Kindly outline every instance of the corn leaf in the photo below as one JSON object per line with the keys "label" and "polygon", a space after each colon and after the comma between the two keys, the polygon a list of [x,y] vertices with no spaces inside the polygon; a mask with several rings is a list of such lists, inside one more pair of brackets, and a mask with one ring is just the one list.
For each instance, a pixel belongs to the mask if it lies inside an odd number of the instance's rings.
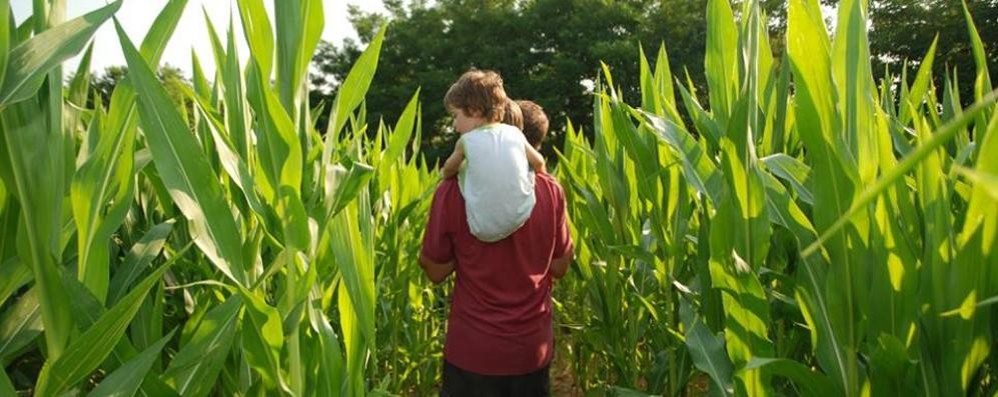
{"label": "corn leaf", "polygon": [[43,332],[40,308],[36,290],[32,288],[25,293],[0,316],[0,363],[4,363],[13,358],[13,355],[36,339]]}
{"label": "corn leaf", "polygon": [[161,252],[165,244],[167,238],[170,234],[175,223],[175,220],[169,220],[151,228],[134,244],[126,255],[124,261],[118,268],[110,284],[108,302],[113,304],[119,300],[138,277]]}
{"label": "corn leaf", "polygon": [[60,131],[54,132],[47,128],[41,109],[34,100],[11,105],[0,113],[0,125],[3,131],[17,131],[18,133],[4,133],[0,143],[0,176],[11,189],[20,204],[21,222],[17,235],[17,251],[20,258],[32,269],[43,319],[48,357],[53,360],[60,355],[68,340],[73,323],[68,310],[69,301],[61,282],[60,270],[56,262],[56,255],[62,251],[58,244],[61,229],[60,218],[64,185],[61,177],[65,160],[60,152],[49,149],[53,142],[60,142],[63,138]]}
{"label": "corn leaf", "polygon": [[[977,28],[970,13],[966,0],[961,0],[968,31],[971,41],[971,46],[977,71],[978,81],[975,82],[975,88],[978,93],[986,93],[992,89],[992,85],[988,68],[987,54],[983,43]],[[979,100],[981,98],[974,98]]]}
{"label": "corn leaf", "polygon": [[382,157],[381,161],[389,165],[393,164],[405,154],[406,145],[409,144],[414,132],[415,121],[417,117],[417,111],[419,107],[419,95],[421,90],[417,89],[399,117],[391,135],[386,150],[382,153]]}
{"label": "corn leaf", "polygon": [[[32,279],[31,269],[26,266],[16,257],[12,257],[0,264],[0,305],[4,304],[9,298],[23,286],[30,282]],[[16,226],[11,234],[11,237],[16,236]]]}
{"label": "corn leaf", "polygon": [[284,338],[280,315],[276,309],[268,305],[262,297],[247,290],[241,290],[245,309],[242,344],[248,362],[260,375],[269,389],[275,388],[284,382],[281,376],[280,360],[281,350],[284,345]]}
{"label": "corn leaf", "polygon": [[101,8],[47,30],[14,47],[9,53],[3,79],[3,84],[0,88],[0,108],[30,98],[39,88],[45,78],[52,69],[81,51],[97,29],[120,8],[122,1],[118,0]]}
{"label": "corn leaf", "polygon": [[728,0],[709,0],[707,6],[707,23],[711,28],[707,30],[707,49],[705,59],[705,72],[707,76],[712,113],[722,126],[726,125],[737,93],[739,81],[739,70],[738,55],[732,43],[738,43],[738,34],[732,10]]}
{"label": "corn leaf", "polygon": [[37,394],[42,396],[55,395],[71,387],[83,379],[99,366],[116,345],[142,304],[150,288],[156,284],[169,267],[169,262],[157,269],[132,290],[69,345],[64,355],[55,360],[47,361],[39,376]]}
{"label": "corn leaf", "polygon": [[[929,87],[932,82],[932,72],[938,40],[938,35],[937,35],[920,64],[915,81],[906,99],[901,102],[901,109],[899,112],[900,123],[906,126],[911,119],[912,112],[908,108],[913,107],[917,108],[925,102],[926,96],[929,92]],[[930,98],[935,96],[933,92]]]}
{"label": "corn leaf", "polygon": [[307,314],[312,328],[317,334],[315,351],[320,358],[321,362],[317,376],[316,392],[321,395],[344,395],[344,381],[345,377],[343,358],[343,353],[340,347],[340,341],[331,325],[331,321],[313,304],[309,304]]}
{"label": "corn leaf", "polygon": [[753,358],[743,369],[760,369],[764,368],[773,373],[787,378],[793,381],[796,385],[800,386],[806,395],[813,396],[835,396],[834,387],[828,379],[821,374],[810,369],[798,362],[786,359],[758,358]]}
{"label": "corn leaf", "polygon": [[719,203],[721,198],[721,192],[723,188],[723,176],[717,169],[717,165],[711,161],[703,146],[698,144],[692,137],[679,126],[671,121],[663,119],[653,115],[645,114],[650,123],[650,126],[662,142],[667,143],[684,165],[684,175],[697,191],[710,199],[712,203]]}
{"label": "corn leaf", "polygon": [[[71,299],[71,305],[73,317],[78,329],[86,329],[92,327],[107,311],[90,291],[74,277],[70,275],[64,275],[63,280]],[[130,338],[124,337],[119,339],[118,343],[101,366],[106,370],[110,370],[119,367],[139,353],[132,343]],[[147,374],[139,391],[141,396],[176,396],[175,392],[154,374]],[[137,319],[133,319],[131,326],[136,326]],[[171,265],[173,261],[162,266]]]}
{"label": "corn leaf", "polygon": [[0,371],[0,394],[11,396],[13,396],[17,394],[12,383],[7,375],[5,371]]}
{"label": "corn leaf", "polygon": [[275,3],[275,7],[277,46],[277,84],[279,88],[281,101],[284,105],[285,109],[297,119],[299,103],[304,86],[303,82],[307,76],[307,69],[314,53],[324,26],[323,13],[323,2],[318,0],[288,0]]}
{"label": "corn leaf", "polygon": [[[966,220],[960,235],[962,245],[971,240],[973,235],[979,231],[982,233],[981,246],[985,255],[994,253],[993,247],[995,239],[998,234],[996,219],[998,215],[994,205],[996,189],[995,175],[998,175],[998,159],[994,156],[981,156],[978,161],[974,170],[956,168],[960,173],[974,182],[973,188],[966,216]],[[992,118],[987,131],[981,139],[981,153],[990,153],[998,148],[998,118]]]}
{"label": "corn leaf", "polygon": [[[71,203],[78,232],[79,272],[80,280],[103,302],[108,293],[109,246],[108,241],[124,220],[133,192],[134,145],[136,130],[136,121],[134,117],[134,91],[127,79],[112,95],[109,121],[102,130],[102,124],[97,124],[97,129],[102,131],[95,150],[78,168],[71,185]],[[166,5],[153,24],[142,45],[142,55],[152,64],[157,64],[171,35],[175,29],[187,0],[174,0]],[[105,210],[106,202],[113,203]]]}
{"label": "corn leaf", "polygon": [[13,21],[11,15],[9,0],[0,0],[0,86],[2,88],[6,69],[12,44],[11,34]]}
{"label": "corn leaf", "polygon": [[122,46],[138,96],[138,105],[144,132],[149,141],[154,163],[173,200],[188,219],[192,237],[199,248],[226,276],[239,285],[245,285],[246,280],[241,250],[241,239],[231,212],[222,197],[219,182],[209,173],[211,169],[201,151],[198,144],[147,64],[141,58],[125,34],[116,23]]}
{"label": "corn leaf", "polygon": [[707,374],[711,380],[711,389],[725,396],[733,395],[732,377],[733,371],[732,365],[724,351],[724,339],[717,335],[712,334],[699,317],[695,317],[688,303],[683,302],[680,311],[684,323],[688,324],[685,342],[696,367]]}
{"label": "corn leaf", "polygon": [[238,0],[238,6],[246,41],[249,45],[252,55],[260,69],[260,74],[269,82],[273,70],[274,48],[274,33],[268,16],[261,0]]}
{"label": "corn leaf", "polygon": [[[841,137],[834,135],[839,129],[839,121],[834,99],[836,94],[832,79],[831,46],[818,2],[814,0],[791,0],[788,13],[788,52],[796,89],[795,118],[802,142],[807,150],[813,178],[823,182],[813,186],[814,205],[817,209],[813,216],[814,227],[819,231],[831,224],[838,214],[844,213],[852,199],[856,179],[841,159],[845,154]],[[802,313],[812,328],[812,343],[821,367],[831,376],[837,389],[845,393],[853,393],[859,386],[855,359],[849,354],[853,333],[850,328],[855,318],[839,315],[840,311],[850,309],[835,299],[850,293],[846,291],[830,296],[826,295],[827,273],[831,271],[812,260],[801,274],[803,281],[797,295],[802,297]],[[853,259],[841,248],[833,259],[839,267],[850,266]],[[816,251],[804,249],[802,257],[807,258]],[[844,243],[841,238],[837,243],[841,247]]]}
{"label": "corn leaf", "polygon": [[204,315],[190,339],[184,344],[173,358],[163,375],[163,379],[174,387],[179,395],[200,397],[208,395],[212,390],[232,345],[242,301],[241,296],[233,295],[224,302],[212,308]]}
{"label": "corn leaf", "polygon": [[764,166],[776,176],[788,182],[803,202],[810,204],[814,204],[814,198],[808,187],[810,174],[810,168],[799,160],[781,153],[779,153],[760,159]]}
{"label": "corn leaf", "polygon": [[993,91],[935,132],[930,139],[926,141],[894,167],[887,171],[871,185],[867,187],[848,210],[831,226],[822,233],[819,239],[802,251],[802,255],[808,256],[813,253],[833,234],[839,231],[859,212],[888,188],[896,183],[907,173],[946,142],[954,137],[958,131],[972,122],[977,115],[993,104],[998,97],[998,91]]}
{"label": "corn leaf", "polygon": [[101,381],[87,397],[132,397],[138,392],[144,378],[168,341],[173,337],[175,330],[173,330],[133,358],[121,366]]}
{"label": "corn leaf", "polygon": [[322,160],[322,164],[329,164],[332,154],[334,143],[340,131],[349,119],[349,115],[361,104],[375,74],[380,53],[381,45],[385,35],[386,27],[382,27],[374,37],[352,67],[340,87],[330,111],[329,121],[329,127],[326,132]]}

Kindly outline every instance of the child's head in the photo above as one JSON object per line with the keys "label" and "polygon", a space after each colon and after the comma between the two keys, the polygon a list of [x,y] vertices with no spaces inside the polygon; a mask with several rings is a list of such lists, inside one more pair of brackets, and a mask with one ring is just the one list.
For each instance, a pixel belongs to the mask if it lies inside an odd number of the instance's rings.
{"label": "child's head", "polygon": [[524,116],[517,102],[510,99],[507,99],[505,106],[502,123],[516,127],[522,131],[524,127]]}
{"label": "child's head", "polygon": [[473,120],[455,120],[455,126],[459,133],[468,132],[456,127],[467,127],[476,128],[475,122],[484,123],[501,122],[504,118],[508,99],[504,90],[502,78],[495,71],[471,69],[463,74],[450,88],[446,94],[444,100],[445,108],[459,119],[463,116]]}
{"label": "child's head", "polygon": [[527,100],[519,100],[515,101],[522,113],[523,125],[521,129],[525,135],[529,143],[536,148],[540,148],[548,132],[549,124],[549,120],[542,107],[534,102]]}

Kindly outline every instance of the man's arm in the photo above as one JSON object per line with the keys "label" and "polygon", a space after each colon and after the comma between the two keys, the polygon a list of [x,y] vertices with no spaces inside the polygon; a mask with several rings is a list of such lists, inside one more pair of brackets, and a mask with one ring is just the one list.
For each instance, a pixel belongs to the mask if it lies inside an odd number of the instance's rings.
{"label": "man's arm", "polygon": [[569,265],[574,259],[574,245],[570,233],[570,229],[567,220],[567,212],[565,206],[565,197],[562,189],[555,180],[553,183],[554,187],[555,209],[556,230],[554,235],[555,247],[553,255],[559,255],[551,261],[550,271],[553,278],[557,279],[566,275]]}
{"label": "man's arm", "polygon": [[570,264],[574,258],[574,247],[569,247],[565,254],[560,257],[553,260],[552,261],[550,269],[552,275],[555,279],[559,279],[566,275]]}
{"label": "man's arm", "polygon": [[457,174],[464,159],[463,146],[460,141],[458,141],[452,154],[445,162],[441,172],[444,179],[450,178]]}
{"label": "man's arm", "polygon": [[454,270],[454,262],[452,261],[444,264],[438,263],[429,258],[425,255],[420,255],[420,264],[427,276],[433,284],[438,284],[446,280],[446,279]]}

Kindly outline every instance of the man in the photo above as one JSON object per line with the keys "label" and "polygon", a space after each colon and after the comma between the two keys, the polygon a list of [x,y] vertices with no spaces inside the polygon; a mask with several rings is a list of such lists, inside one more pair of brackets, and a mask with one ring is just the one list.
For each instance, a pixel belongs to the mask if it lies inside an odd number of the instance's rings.
{"label": "man", "polygon": [[456,273],[444,353],[442,397],[483,396],[549,396],[549,365],[554,353],[552,323],[551,291],[553,280],[564,276],[573,257],[573,246],[568,230],[563,190],[554,178],[544,173],[536,175],[535,186],[536,203],[527,222],[506,238],[493,243],[481,242],[470,233],[463,199],[456,178],[444,180],[435,193],[422,248],[421,264],[429,279],[435,283],[443,282],[452,273]]}

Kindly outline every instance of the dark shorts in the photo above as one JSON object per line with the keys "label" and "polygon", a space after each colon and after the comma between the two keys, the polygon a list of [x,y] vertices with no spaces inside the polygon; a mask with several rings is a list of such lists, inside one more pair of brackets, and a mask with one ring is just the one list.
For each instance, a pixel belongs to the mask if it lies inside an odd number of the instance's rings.
{"label": "dark shorts", "polygon": [[550,396],[549,366],[534,372],[522,375],[500,376],[483,375],[463,370],[444,360],[443,371],[443,385],[439,397],[502,397],[506,396],[527,397],[545,397]]}

